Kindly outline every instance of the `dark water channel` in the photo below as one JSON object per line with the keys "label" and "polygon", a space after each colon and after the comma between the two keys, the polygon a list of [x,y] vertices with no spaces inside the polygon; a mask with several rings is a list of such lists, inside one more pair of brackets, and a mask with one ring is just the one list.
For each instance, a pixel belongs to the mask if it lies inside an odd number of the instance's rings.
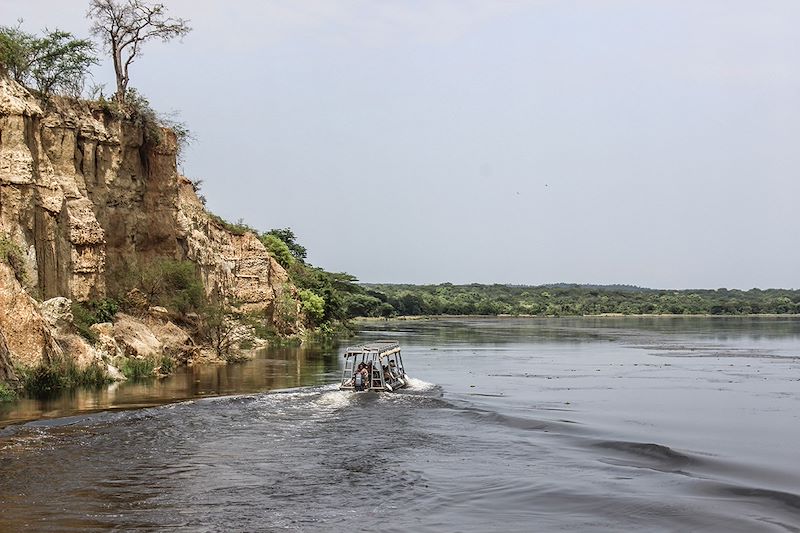
{"label": "dark water channel", "polygon": [[44,415],[51,418],[8,425],[0,431],[0,531],[93,531],[98,530],[177,531],[800,531],[800,320],[793,318],[688,318],[604,319],[524,319],[415,321],[365,324],[361,339],[394,338],[401,342],[412,379],[411,388],[395,394],[352,394],[335,390],[342,349],[288,348],[264,351],[253,361],[239,365],[195,368],[159,383],[124,385],[100,392],[83,392],[46,403],[26,402],[0,411],[5,422]]}

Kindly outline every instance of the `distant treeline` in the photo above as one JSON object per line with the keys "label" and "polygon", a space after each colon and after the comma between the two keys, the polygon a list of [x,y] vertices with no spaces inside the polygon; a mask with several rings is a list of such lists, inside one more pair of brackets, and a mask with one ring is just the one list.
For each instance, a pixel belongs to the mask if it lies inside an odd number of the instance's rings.
{"label": "distant treeline", "polygon": [[625,285],[612,285],[608,286],[565,284],[534,286],[468,284],[460,285],[446,284],[431,285],[361,284],[362,290],[352,291],[346,296],[347,315],[369,317],[404,315],[516,315],[571,316],[607,314],[708,314],[713,315],[780,314],[800,313],[800,290],[770,289],[766,290],[754,289],[745,291],[733,289],[689,290],[657,290]]}

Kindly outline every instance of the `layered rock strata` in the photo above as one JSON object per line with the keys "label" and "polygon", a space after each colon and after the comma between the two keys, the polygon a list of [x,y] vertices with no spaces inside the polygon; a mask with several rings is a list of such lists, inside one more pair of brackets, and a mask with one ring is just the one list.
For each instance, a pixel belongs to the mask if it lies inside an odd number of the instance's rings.
{"label": "layered rock strata", "polygon": [[[296,294],[284,269],[271,256],[253,233],[235,234],[206,212],[189,180],[179,175],[176,168],[177,141],[171,130],[162,129],[159,142],[148,142],[142,125],[96,104],[56,99],[46,105],[10,79],[0,79],[0,238],[10,240],[22,251],[22,284],[6,265],[0,265],[0,325],[12,360],[31,366],[59,353],[59,344],[53,341],[52,327],[42,318],[37,301],[29,295],[45,300],[58,296],[80,301],[102,298],[119,286],[129,270],[160,258],[189,260],[197,264],[207,294],[250,310],[264,311],[268,317],[278,297]],[[299,329],[299,324],[288,324],[287,330]]]}

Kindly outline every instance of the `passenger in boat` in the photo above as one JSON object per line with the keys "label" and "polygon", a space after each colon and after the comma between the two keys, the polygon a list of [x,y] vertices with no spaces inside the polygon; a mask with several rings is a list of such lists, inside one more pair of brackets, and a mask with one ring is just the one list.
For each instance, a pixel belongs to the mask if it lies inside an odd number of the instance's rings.
{"label": "passenger in boat", "polygon": [[355,390],[361,391],[364,390],[365,383],[367,382],[367,373],[366,366],[363,362],[358,365],[357,370],[354,375],[353,382]]}

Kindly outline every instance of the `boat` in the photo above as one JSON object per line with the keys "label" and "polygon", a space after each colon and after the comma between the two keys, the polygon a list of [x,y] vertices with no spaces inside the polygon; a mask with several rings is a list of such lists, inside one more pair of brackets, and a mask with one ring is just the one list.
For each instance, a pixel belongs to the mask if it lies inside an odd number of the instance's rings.
{"label": "boat", "polygon": [[404,368],[399,342],[385,340],[379,340],[347,348],[344,355],[345,361],[341,382],[339,389],[359,392],[374,391],[386,391],[391,392],[407,386],[408,380]]}

